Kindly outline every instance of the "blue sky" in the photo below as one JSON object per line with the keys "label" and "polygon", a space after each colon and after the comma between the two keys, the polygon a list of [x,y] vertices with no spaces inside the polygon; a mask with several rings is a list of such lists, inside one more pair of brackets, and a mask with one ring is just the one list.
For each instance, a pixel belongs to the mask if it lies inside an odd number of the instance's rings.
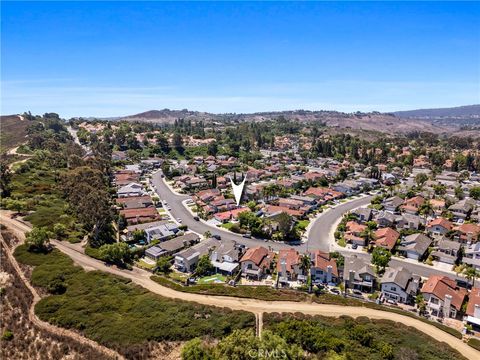
{"label": "blue sky", "polygon": [[2,115],[30,110],[34,113],[57,112],[64,116],[117,116],[164,108],[222,112],[246,112],[293,109],[356,111],[389,111],[431,107],[443,107],[480,103],[480,2],[474,2],[402,2],[237,3],[89,2],[2,2],[1,63]]}

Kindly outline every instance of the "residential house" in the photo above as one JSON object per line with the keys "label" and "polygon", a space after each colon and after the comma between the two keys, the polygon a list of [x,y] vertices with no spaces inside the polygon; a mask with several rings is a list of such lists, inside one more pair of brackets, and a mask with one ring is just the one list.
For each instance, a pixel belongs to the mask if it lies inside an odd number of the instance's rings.
{"label": "residential house", "polygon": [[246,208],[240,208],[226,211],[214,214],[214,218],[218,221],[224,223],[228,222],[232,220],[238,220],[238,217],[240,213],[245,212],[250,212],[250,208],[244,207]]}
{"label": "residential house", "polygon": [[460,253],[461,245],[460,243],[443,238],[443,239],[439,240],[437,246],[435,246],[435,249],[431,254],[432,257],[440,262],[452,265],[455,264],[459,257]]}
{"label": "residential house", "polygon": [[362,233],[366,230],[366,225],[360,224],[354,221],[348,221],[346,224],[346,230],[344,236],[345,240],[350,243],[355,244],[359,246],[365,246],[366,244],[366,240],[362,237]]}
{"label": "residential house", "polygon": [[425,224],[425,220],[421,217],[417,215],[413,215],[408,213],[404,213],[397,216],[396,217],[395,221],[397,230],[401,231],[402,230],[418,230],[420,226]]}
{"label": "residential house", "polygon": [[423,197],[419,196],[415,196],[413,197],[405,200],[404,204],[400,207],[402,211],[403,211],[410,214],[417,214],[421,206],[424,204],[425,200]]}
{"label": "residential house", "polygon": [[388,228],[381,228],[375,231],[375,241],[374,239],[375,246],[381,247],[387,250],[392,251],[396,244],[396,242],[400,236],[400,234],[396,231],[391,228],[386,227]]}
{"label": "residential house", "polygon": [[317,250],[310,254],[311,260],[311,266],[310,270],[312,281],[330,284],[337,284],[339,280],[339,275],[336,260],[330,257],[328,253]]}
{"label": "residential house", "polygon": [[389,267],[386,271],[381,280],[381,293],[385,299],[389,299],[406,304],[413,304],[419,289],[420,283],[420,277],[411,273],[408,269],[402,267],[398,268],[393,268]]}
{"label": "residential house", "polygon": [[245,253],[240,260],[242,275],[249,278],[253,278],[258,280],[262,278],[263,275],[270,272],[270,268],[274,257],[274,253],[263,247],[259,246],[260,247],[251,248],[247,249]]}
{"label": "residential house", "polygon": [[432,275],[428,279],[424,284],[421,290],[421,292],[426,300],[427,310],[432,316],[438,317],[457,318],[460,312],[467,295],[467,290],[463,288],[459,288],[454,280],[446,276]]}
{"label": "residential house", "polygon": [[435,214],[436,215],[438,216],[442,214],[442,213],[445,209],[445,200],[441,199],[431,199],[430,202],[431,205]]}
{"label": "residential house", "polygon": [[474,331],[480,332],[480,287],[473,287],[469,295],[469,300],[467,306],[466,312],[466,316],[464,319],[467,324],[471,325]]}
{"label": "residential house", "polygon": [[452,213],[454,217],[454,221],[463,220],[467,219],[470,215],[475,206],[475,201],[472,199],[464,199],[452,205],[448,208]]}
{"label": "residential house", "polygon": [[375,219],[377,223],[380,227],[390,227],[394,225],[395,223],[396,217],[392,212],[386,211],[380,211],[376,217],[376,219]]}
{"label": "residential house", "polygon": [[140,223],[128,226],[127,225],[126,231],[127,239],[131,239],[132,236],[135,231],[144,231],[148,243],[155,239],[162,241],[174,235],[179,232],[178,226],[174,223],[166,221],[156,221],[154,222],[144,223]]}
{"label": "residential house", "polygon": [[132,182],[122,187],[117,190],[117,195],[119,198],[128,197],[133,197],[133,196],[137,197],[142,196],[146,194],[144,190],[143,189],[143,185],[138,183]]}
{"label": "residential house", "polygon": [[160,220],[161,217],[156,208],[152,207],[144,208],[124,209],[120,210],[120,215],[124,217],[128,225],[136,224],[155,221]]}
{"label": "residential house", "polygon": [[153,203],[152,199],[149,195],[145,195],[143,196],[136,196],[117,198],[115,202],[123,208],[128,209],[152,207]]}
{"label": "residential house", "polygon": [[463,264],[464,263],[472,266],[478,270],[480,270],[480,242],[476,242],[469,245],[464,249],[464,255],[462,259]]}
{"label": "residential house", "polygon": [[404,204],[404,200],[401,198],[397,196],[393,196],[384,200],[382,204],[383,205],[385,210],[392,212],[396,212],[399,207]]}
{"label": "residential house", "polygon": [[430,238],[421,233],[412,234],[407,236],[402,239],[398,248],[400,254],[406,257],[411,259],[418,260],[422,259],[427,251],[432,242]]}
{"label": "residential house", "polygon": [[209,255],[210,251],[216,247],[220,246],[221,242],[213,238],[209,238],[209,239],[202,241],[195,245],[191,247],[181,251],[175,254],[174,263],[175,268],[180,271],[185,272],[193,272],[195,269],[201,256],[205,255]]}
{"label": "residential house", "polygon": [[344,270],[344,279],[346,288],[355,289],[359,290],[363,292],[372,292],[375,287],[375,272],[371,264],[366,260],[362,258],[359,258],[355,255],[345,259]]}
{"label": "residential house", "polygon": [[480,225],[472,223],[465,223],[461,225],[454,228],[455,234],[454,238],[463,243],[469,243],[476,242],[479,240],[480,234]]}
{"label": "residential house", "polygon": [[441,237],[446,235],[453,228],[453,224],[448,220],[443,218],[436,218],[428,223],[426,226],[426,231],[435,237]]}
{"label": "residential house", "polygon": [[199,242],[200,239],[198,235],[194,233],[187,233],[187,234],[173,238],[173,239],[165,241],[149,248],[145,252],[145,256],[146,256],[155,261],[162,256],[169,256],[180,251],[185,248],[193,245]]}
{"label": "residential house", "polygon": [[352,214],[356,215],[359,222],[364,223],[370,221],[372,218],[373,213],[372,209],[368,208],[359,208],[351,211]]}
{"label": "residential house", "polygon": [[279,282],[286,285],[289,281],[293,281],[297,280],[298,275],[303,275],[301,268],[301,257],[299,253],[295,249],[291,248],[292,249],[284,249],[280,250],[278,254],[277,267],[277,273],[279,277]]}
{"label": "residential house", "polygon": [[229,240],[222,240],[221,245],[214,249],[210,255],[210,259],[212,264],[217,272],[228,275],[232,275],[239,265],[239,260],[242,254],[242,247],[238,245],[235,241]]}

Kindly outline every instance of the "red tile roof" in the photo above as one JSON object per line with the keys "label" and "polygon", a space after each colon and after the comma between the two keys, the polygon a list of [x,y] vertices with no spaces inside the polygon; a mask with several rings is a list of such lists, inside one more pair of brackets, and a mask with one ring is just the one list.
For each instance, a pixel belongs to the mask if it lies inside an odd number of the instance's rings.
{"label": "red tile roof", "polygon": [[469,301],[467,307],[466,314],[470,316],[474,316],[475,310],[475,305],[476,305],[480,306],[480,288],[474,287],[476,288],[472,288],[472,289],[469,296]]}
{"label": "red tile roof", "polygon": [[313,253],[313,266],[326,272],[328,266],[332,266],[332,274],[337,277],[338,277],[338,272],[337,265],[335,259],[331,259],[328,253],[326,253],[318,250],[314,252]]}
{"label": "red tile roof", "polygon": [[260,247],[251,248],[247,249],[247,250],[243,256],[240,261],[241,262],[251,261],[252,262],[259,267],[269,267],[270,263],[271,262],[273,258],[273,254],[269,252],[266,248],[259,246]]}
{"label": "red tile roof", "polygon": [[286,270],[287,271],[291,273],[293,272],[293,266],[300,263],[300,256],[298,252],[294,249],[283,249],[279,251],[277,265],[277,270],[279,273],[282,269],[282,260],[285,260],[285,264]]}
{"label": "red tile roof", "polygon": [[448,220],[440,217],[441,218],[437,218],[431,221],[427,224],[427,228],[429,227],[438,226],[436,225],[441,226],[449,230],[453,227],[452,223]]}
{"label": "red tile roof", "polygon": [[430,276],[421,289],[422,293],[427,293],[432,294],[444,302],[445,296],[447,294],[452,296],[451,305],[455,307],[459,311],[467,294],[467,290],[457,286],[455,280],[452,279],[446,276],[442,276],[434,275],[435,276]]}
{"label": "red tile roof", "polygon": [[375,245],[378,246],[391,250],[393,249],[395,245],[397,240],[400,236],[400,234],[396,231],[392,229],[387,227],[388,228],[384,228],[378,229],[375,233]]}

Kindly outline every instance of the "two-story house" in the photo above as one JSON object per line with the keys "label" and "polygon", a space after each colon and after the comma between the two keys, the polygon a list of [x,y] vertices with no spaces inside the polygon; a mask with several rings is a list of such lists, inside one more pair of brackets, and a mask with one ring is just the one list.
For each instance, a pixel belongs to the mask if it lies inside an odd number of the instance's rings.
{"label": "two-story house", "polygon": [[274,253],[263,247],[259,246],[259,247],[252,248],[248,248],[240,260],[240,263],[242,272],[242,276],[249,278],[253,278],[258,280],[262,278],[263,275],[270,272],[270,267],[274,258]]}
{"label": "two-story house", "polygon": [[408,269],[402,267],[398,268],[393,268],[389,267],[386,271],[381,280],[381,292],[384,298],[407,304],[413,304],[415,297],[417,294],[420,284],[420,277],[411,273]]}
{"label": "two-story house", "polygon": [[344,271],[344,279],[346,288],[359,290],[363,292],[372,292],[375,287],[375,272],[371,264],[367,261],[354,255],[348,258],[345,258]]}
{"label": "two-story house", "polygon": [[424,284],[421,290],[421,292],[426,301],[427,311],[433,316],[443,318],[443,317],[450,318],[456,318],[460,315],[462,306],[467,296],[467,290],[463,288],[459,288],[454,280],[446,276],[432,275],[428,279]]}

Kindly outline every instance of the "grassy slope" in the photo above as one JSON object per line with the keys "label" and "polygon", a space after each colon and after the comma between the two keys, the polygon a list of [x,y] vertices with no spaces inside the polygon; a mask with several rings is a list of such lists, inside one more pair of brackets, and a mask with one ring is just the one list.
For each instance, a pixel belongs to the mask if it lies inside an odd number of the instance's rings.
{"label": "grassy slope", "polygon": [[[119,347],[143,343],[149,340],[161,341],[166,340],[185,340],[200,336],[221,337],[238,328],[248,328],[254,325],[254,315],[246,312],[224,310],[187,302],[171,300],[151,293],[125,279],[96,271],[86,272],[74,266],[70,258],[55,250],[47,254],[29,253],[24,246],[20,246],[15,253],[17,260],[25,264],[35,266],[32,275],[32,284],[52,290],[60,289],[59,294],[47,296],[37,304],[35,311],[41,319],[63,327],[79,330],[88,337],[108,346]],[[63,293],[60,283],[67,289]]]}

